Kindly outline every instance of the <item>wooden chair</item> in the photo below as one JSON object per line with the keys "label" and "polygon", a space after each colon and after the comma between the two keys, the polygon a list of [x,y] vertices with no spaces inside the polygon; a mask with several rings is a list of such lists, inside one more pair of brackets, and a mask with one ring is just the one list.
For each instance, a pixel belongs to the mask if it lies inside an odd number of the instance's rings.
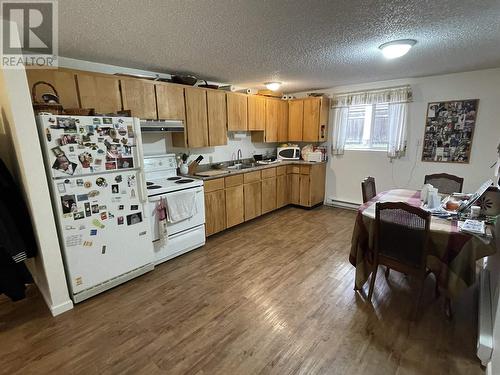
{"label": "wooden chair", "polygon": [[455,192],[460,193],[462,192],[463,183],[464,179],[460,177],[453,175],[445,173],[441,173],[435,174],[426,175],[424,179],[424,184],[430,184],[437,188],[439,193],[444,194],[451,194]]}
{"label": "wooden chair", "polygon": [[361,184],[363,203],[367,202],[376,196],[376,192],[375,179],[374,177],[366,177],[361,183]]}
{"label": "wooden chair", "polygon": [[426,265],[431,214],[421,209],[402,202],[387,202],[385,203],[376,203],[375,234],[374,264],[370,284],[368,298],[370,302],[373,294],[378,266],[386,265],[386,277],[388,277],[390,269],[417,277],[420,283],[420,288],[415,307],[415,319],[423,292],[424,281],[428,274]]}

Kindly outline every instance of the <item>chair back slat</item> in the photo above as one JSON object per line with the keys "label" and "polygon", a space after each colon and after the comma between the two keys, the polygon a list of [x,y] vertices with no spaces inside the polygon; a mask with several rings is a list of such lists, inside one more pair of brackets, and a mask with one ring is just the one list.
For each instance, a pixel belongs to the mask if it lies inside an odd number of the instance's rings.
{"label": "chair back slat", "polygon": [[427,246],[430,224],[430,213],[402,202],[376,203],[376,247],[375,251],[377,257],[382,256],[401,264],[402,269],[412,269],[416,271],[421,271],[426,269]]}
{"label": "chair back slat", "polygon": [[464,179],[460,177],[453,175],[445,173],[438,174],[434,174],[426,175],[424,179],[424,184],[430,184],[437,188],[439,193],[444,194],[451,194],[455,192],[460,193],[462,192],[463,184]]}
{"label": "chair back slat", "polygon": [[361,183],[362,193],[363,203],[365,203],[369,201],[377,195],[376,190],[375,181],[374,177],[366,177]]}

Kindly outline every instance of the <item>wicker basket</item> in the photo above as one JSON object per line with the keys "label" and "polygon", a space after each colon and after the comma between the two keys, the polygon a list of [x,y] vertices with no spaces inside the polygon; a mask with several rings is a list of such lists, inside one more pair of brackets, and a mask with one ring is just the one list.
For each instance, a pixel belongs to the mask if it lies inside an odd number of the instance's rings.
{"label": "wicker basket", "polygon": [[32,87],[32,98],[33,108],[35,115],[42,112],[50,113],[56,115],[63,114],[63,106],[59,103],[49,103],[41,102],[37,100],[36,89],[37,86],[44,84],[50,87],[59,101],[59,97],[57,91],[53,85],[47,82],[43,81],[39,81],[34,83]]}

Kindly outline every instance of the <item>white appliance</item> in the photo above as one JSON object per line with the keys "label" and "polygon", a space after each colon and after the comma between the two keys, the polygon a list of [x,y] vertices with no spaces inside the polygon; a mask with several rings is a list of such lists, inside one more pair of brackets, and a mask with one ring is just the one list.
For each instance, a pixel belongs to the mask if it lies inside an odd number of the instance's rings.
{"label": "white appliance", "polygon": [[[167,154],[165,155],[151,156],[144,159],[148,199],[149,203],[147,213],[151,228],[156,264],[160,263],[202,246],[205,244],[205,215],[203,181],[201,180],[177,176],[177,166],[175,154]],[[166,203],[167,197],[172,200],[187,194],[194,194],[194,204],[192,216],[180,221],[174,222],[167,221],[166,230],[166,235],[161,232],[163,227],[160,223],[157,207],[161,199]]]}
{"label": "white appliance", "polygon": [[278,147],[277,150],[277,159],[280,160],[299,160],[300,158],[300,147],[296,146],[287,146],[285,147]]}
{"label": "white appliance", "polygon": [[312,152],[306,153],[304,156],[304,160],[310,162],[321,162],[323,157],[323,153],[320,151],[314,151]]}
{"label": "white appliance", "polygon": [[48,114],[38,116],[37,121],[47,175],[51,189],[52,203],[65,265],[66,275],[72,299],[76,303],[154,269],[154,256],[149,223],[145,215],[147,200],[143,171],[142,144],[138,119],[123,117],[57,116]]}

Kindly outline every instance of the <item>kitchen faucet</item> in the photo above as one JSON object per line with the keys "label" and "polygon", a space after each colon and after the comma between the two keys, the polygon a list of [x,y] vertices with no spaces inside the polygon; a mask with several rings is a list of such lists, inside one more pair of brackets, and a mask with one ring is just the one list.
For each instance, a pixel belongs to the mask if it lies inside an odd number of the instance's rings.
{"label": "kitchen faucet", "polygon": [[241,149],[238,149],[237,152],[237,163],[239,164],[241,163],[242,153]]}

